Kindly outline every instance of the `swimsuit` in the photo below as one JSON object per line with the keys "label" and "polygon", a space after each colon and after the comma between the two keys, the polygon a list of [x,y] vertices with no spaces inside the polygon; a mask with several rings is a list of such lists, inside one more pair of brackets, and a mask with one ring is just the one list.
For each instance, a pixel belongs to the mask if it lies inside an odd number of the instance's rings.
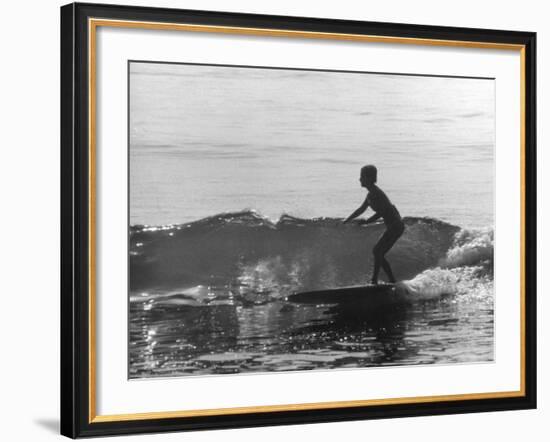
{"label": "swimsuit", "polygon": [[374,192],[370,192],[367,196],[367,200],[372,209],[383,218],[385,224],[389,228],[395,224],[403,224],[401,217],[396,207],[390,202],[388,198],[382,190],[378,188]]}
{"label": "swimsuit", "polygon": [[368,192],[367,201],[374,211],[382,217],[386,226],[386,230],[378,241],[373,250],[375,255],[384,256],[391,248],[403,233],[405,228],[405,226],[397,209],[389,200],[385,194],[381,189],[377,188],[374,192]]}

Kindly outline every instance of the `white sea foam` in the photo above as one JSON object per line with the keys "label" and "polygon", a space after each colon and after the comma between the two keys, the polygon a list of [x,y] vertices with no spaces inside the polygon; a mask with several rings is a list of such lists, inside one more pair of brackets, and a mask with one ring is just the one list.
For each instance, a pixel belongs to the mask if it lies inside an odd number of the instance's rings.
{"label": "white sea foam", "polygon": [[493,256],[494,233],[492,228],[484,228],[482,229],[470,229],[472,230],[463,229],[456,234],[454,245],[447,253],[441,264],[444,267],[454,267],[475,265],[492,262]]}

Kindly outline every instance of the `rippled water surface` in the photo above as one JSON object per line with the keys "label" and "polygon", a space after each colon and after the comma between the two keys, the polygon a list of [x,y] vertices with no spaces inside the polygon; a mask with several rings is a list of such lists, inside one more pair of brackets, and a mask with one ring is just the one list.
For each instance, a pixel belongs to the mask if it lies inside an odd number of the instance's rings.
{"label": "rippled water surface", "polygon": [[302,218],[325,217],[345,217],[364,200],[364,190],[359,187],[359,168],[369,162],[379,168],[379,183],[403,215],[435,217],[463,227],[484,227],[493,225],[495,80],[261,69],[230,67],[130,63],[130,224],[160,225],[193,221],[220,213],[251,208],[274,220],[285,212]]}
{"label": "rippled water surface", "polygon": [[131,347],[130,377],[172,376],[188,374],[237,373],[260,371],[278,371],[394,365],[489,361],[493,359],[493,304],[487,299],[455,299],[374,312],[326,306],[292,305],[283,301],[275,301],[260,305],[239,306],[228,304],[198,307],[180,306],[151,308],[149,301],[132,302]]}

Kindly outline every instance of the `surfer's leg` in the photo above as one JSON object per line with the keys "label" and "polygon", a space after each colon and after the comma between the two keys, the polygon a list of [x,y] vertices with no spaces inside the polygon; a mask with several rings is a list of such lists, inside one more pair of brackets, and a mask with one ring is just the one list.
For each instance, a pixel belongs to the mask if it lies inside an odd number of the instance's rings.
{"label": "surfer's leg", "polygon": [[374,269],[372,278],[371,283],[376,284],[378,283],[378,278],[380,267],[382,267],[388,276],[392,273],[390,268],[390,273],[388,273],[388,269],[389,265],[384,256],[387,250],[387,246],[389,239],[388,230],[382,236],[373,249],[374,261]]}
{"label": "surfer's leg", "polygon": [[377,281],[380,265],[383,268],[390,282],[394,283],[396,281],[389,263],[385,257],[386,253],[390,250],[402,234],[404,230],[404,225],[400,224],[385,231],[373,250],[375,257],[375,272],[373,276],[373,281],[375,275]]}
{"label": "surfer's leg", "polygon": [[389,239],[388,230],[386,230],[373,248],[374,264],[374,268],[372,277],[371,282],[373,284],[378,284],[378,277],[381,266],[384,266],[384,260],[385,262],[384,256],[387,245],[386,245]]}
{"label": "surfer's leg", "polygon": [[375,253],[374,258],[374,267],[372,276],[371,280],[371,284],[378,284],[378,276],[381,264],[380,260]]}
{"label": "surfer's leg", "polygon": [[381,264],[384,271],[388,277],[389,282],[394,283],[396,282],[396,280],[394,276],[390,265],[388,261],[384,257]]}

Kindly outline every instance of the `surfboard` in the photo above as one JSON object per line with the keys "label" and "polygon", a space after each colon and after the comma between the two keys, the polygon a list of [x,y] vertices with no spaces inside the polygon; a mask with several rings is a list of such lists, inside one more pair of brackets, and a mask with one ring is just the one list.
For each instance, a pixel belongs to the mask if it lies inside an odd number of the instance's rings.
{"label": "surfboard", "polygon": [[398,289],[397,284],[380,284],[374,285],[344,287],[332,289],[295,293],[288,296],[287,301],[302,304],[355,304],[384,305],[388,304],[408,302],[408,298],[405,292]]}

